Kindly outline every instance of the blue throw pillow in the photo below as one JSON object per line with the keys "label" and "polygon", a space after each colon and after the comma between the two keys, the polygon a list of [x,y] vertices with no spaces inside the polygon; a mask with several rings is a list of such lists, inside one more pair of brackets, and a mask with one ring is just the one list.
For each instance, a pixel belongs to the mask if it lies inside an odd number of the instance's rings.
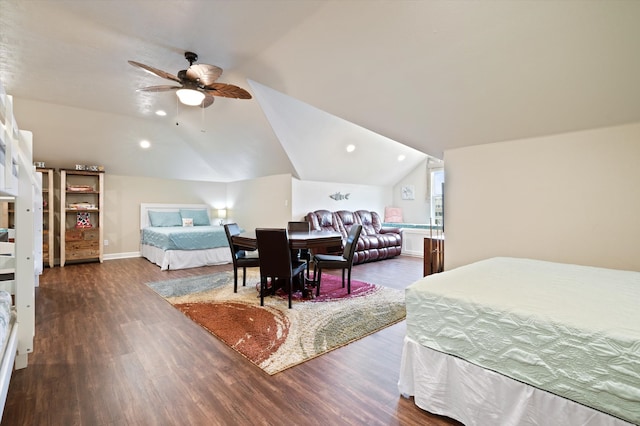
{"label": "blue throw pillow", "polygon": [[192,210],[188,209],[180,209],[181,218],[189,218],[193,219],[193,226],[210,226],[210,222],[207,210],[205,209]]}
{"label": "blue throw pillow", "polygon": [[151,226],[158,227],[182,226],[182,218],[179,211],[174,212],[152,211],[151,210],[148,212]]}

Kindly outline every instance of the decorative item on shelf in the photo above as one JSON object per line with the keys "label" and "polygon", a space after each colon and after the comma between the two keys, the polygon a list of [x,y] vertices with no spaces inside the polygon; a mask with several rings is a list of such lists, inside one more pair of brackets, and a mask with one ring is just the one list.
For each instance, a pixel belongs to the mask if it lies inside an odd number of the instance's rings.
{"label": "decorative item on shelf", "polygon": [[97,209],[96,205],[88,202],[79,202],[77,203],[69,203],[67,206],[68,209],[84,210],[93,209]]}
{"label": "decorative item on shelf", "polygon": [[350,193],[344,194],[339,193],[341,192],[336,192],[336,193],[329,195],[329,197],[336,201],[347,200],[349,199]]}
{"label": "decorative item on shelf", "polygon": [[104,166],[98,165],[86,165],[76,164],[75,166],[75,170],[80,171],[91,171],[96,172],[101,171],[99,172],[105,171]]}
{"label": "decorative item on shelf", "polygon": [[412,185],[402,186],[402,191],[401,195],[403,200],[414,200],[415,198],[415,187]]}
{"label": "decorative item on shelf", "polygon": [[227,209],[223,208],[219,208],[218,210],[217,208],[217,215],[220,220],[219,221],[219,225],[224,225],[224,222],[227,216]]}
{"label": "decorative item on shelf", "polygon": [[67,185],[67,191],[72,192],[91,192],[95,191],[95,187],[91,185]]}
{"label": "decorative item on shelf", "polygon": [[45,162],[34,162],[34,166],[37,168],[45,168]]}
{"label": "decorative item on shelf", "polygon": [[92,228],[93,226],[91,222],[90,212],[77,212],[76,228]]}

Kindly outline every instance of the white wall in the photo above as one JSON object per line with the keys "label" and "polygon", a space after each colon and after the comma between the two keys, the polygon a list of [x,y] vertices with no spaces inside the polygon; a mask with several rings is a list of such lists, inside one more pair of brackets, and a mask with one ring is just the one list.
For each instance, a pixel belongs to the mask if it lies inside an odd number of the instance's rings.
{"label": "white wall", "polygon": [[[387,187],[308,181],[301,181],[293,178],[292,185],[292,195],[293,203],[291,211],[292,220],[302,220],[308,212],[323,209],[331,211],[346,210],[352,211],[361,210],[377,211],[383,220],[385,206],[390,205],[392,199],[391,188]],[[337,192],[349,198],[339,200],[335,200],[329,197]]]}
{"label": "white wall", "polygon": [[286,227],[287,222],[291,220],[291,196],[292,190],[291,175],[284,174],[243,181],[235,182],[227,184],[227,206],[229,210],[229,222],[234,221],[241,227],[247,230],[252,230],[258,227]]}
{"label": "white wall", "polygon": [[[403,221],[406,223],[429,223],[430,215],[430,196],[428,186],[429,173],[427,167],[427,158],[424,161],[393,187],[393,199],[392,203],[393,207],[400,207],[403,211]],[[402,200],[402,187],[410,185],[415,188],[415,200]]]}
{"label": "white wall", "polygon": [[640,123],[628,125],[456,149],[445,152],[445,222],[446,226],[445,269],[451,268],[492,256],[512,256],[640,271],[640,141]]}
{"label": "white wall", "polygon": [[106,172],[105,176],[104,237],[110,244],[104,248],[106,258],[111,254],[120,255],[128,253],[137,253],[140,249],[140,232],[139,228],[140,208],[140,203],[203,203],[213,207],[224,206],[226,195],[226,184],[208,182],[175,180],[113,175]]}

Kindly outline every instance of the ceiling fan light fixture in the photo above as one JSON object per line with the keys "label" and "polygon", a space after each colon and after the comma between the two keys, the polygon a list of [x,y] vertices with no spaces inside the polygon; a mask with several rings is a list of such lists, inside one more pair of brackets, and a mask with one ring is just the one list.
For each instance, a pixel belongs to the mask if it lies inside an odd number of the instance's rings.
{"label": "ceiling fan light fixture", "polygon": [[205,98],[205,94],[199,91],[193,89],[183,88],[176,91],[176,93],[181,103],[191,106],[196,106],[200,105]]}

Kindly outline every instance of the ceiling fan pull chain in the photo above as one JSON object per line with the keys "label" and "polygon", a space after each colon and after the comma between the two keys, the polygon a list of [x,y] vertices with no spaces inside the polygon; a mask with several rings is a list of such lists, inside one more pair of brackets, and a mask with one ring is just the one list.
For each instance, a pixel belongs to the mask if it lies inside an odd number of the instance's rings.
{"label": "ceiling fan pull chain", "polygon": [[180,103],[178,98],[176,98],[176,126],[180,125],[179,124],[179,107]]}
{"label": "ceiling fan pull chain", "polygon": [[205,120],[205,112],[204,101],[201,105],[201,131],[202,133],[206,133],[205,124],[204,126]]}

